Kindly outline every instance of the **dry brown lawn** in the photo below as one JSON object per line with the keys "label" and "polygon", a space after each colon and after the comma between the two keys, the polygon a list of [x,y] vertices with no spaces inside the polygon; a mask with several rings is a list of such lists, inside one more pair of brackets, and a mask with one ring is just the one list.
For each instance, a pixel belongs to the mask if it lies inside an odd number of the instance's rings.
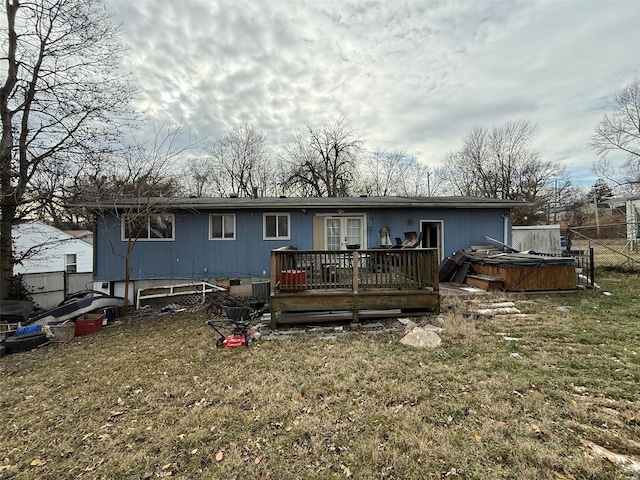
{"label": "dry brown lawn", "polygon": [[[615,294],[607,297],[594,292],[548,297],[510,297],[527,316],[475,319],[462,314],[478,306],[455,299],[445,299],[443,345],[433,350],[418,350],[400,344],[402,329],[362,329],[336,337],[309,333],[262,340],[252,348],[216,349],[216,334],[206,326],[203,312],[129,319],[87,337],[0,358],[0,479],[128,479],[132,478],[281,479],[427,479],[431,478],[604,479],[634,478],[631,472],[589,451],[584,442],[591,442],[632,459],[640,460],[640,333],[638,305],[639,277],[607,273],[596,281]],[[568,313],[557,312],[557,306],[568,306]]]}

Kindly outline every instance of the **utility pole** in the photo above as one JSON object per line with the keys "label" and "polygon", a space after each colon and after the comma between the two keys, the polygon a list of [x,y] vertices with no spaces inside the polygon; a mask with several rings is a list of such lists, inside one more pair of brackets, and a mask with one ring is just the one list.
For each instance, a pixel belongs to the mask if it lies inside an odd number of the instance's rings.
{"label": "utility pole", "polygon": [[557,219],[558,203],[558,192],[557,183],[558,181],[556,177],[554,184],[554,224],[557,223]]}
{"label": "utility pole", "polygon": [[594,202],[595,218],[597,231],[598,239],[600,235],[599,215],[598,212],[598,205],[596,193],[594,191]]}

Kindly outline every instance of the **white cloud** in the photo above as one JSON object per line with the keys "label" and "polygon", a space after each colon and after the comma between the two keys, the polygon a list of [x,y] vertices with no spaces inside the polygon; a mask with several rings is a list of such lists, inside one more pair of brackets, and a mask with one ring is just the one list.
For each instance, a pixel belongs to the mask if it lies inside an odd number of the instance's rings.
{"label": "white cloud", "polygon": [[307,124],[317,126],[344,116],[349,126],[359,131],[371,148],[402,149],[431,164],[439,163],[472,126],[491,127],[512,120],[528,119],[540,128],[536,145],[545,160],[561,162],[573,173],[576,183],[592,183],[591,165],[597,158],[587,147],[588,140],[616,92],[640,75],[640,66],[632,53],[640,38],[640,7],[633,1],[440,2],[428,1],[365,2],[233,1],[142,1],[108,0],[108,6],[122,23],[131,52],[128,61],[137,74],[142,91],[139,104],[154,122],[183,122],[200,137],[218,137],[243,122],[253,123],[275,145],[287,140],[296,129]]}

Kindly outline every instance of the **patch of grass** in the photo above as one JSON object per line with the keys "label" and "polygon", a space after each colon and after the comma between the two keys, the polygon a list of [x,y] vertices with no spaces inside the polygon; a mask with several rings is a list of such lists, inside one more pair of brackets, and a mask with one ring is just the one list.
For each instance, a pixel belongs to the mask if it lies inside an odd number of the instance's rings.
{"label": "patch of grass", "polygon": [[286,340],[263,340],[251,348],[216,349],[214,332],[206,326],[201,312],[129,320],[87,337],[0,359],[0,478],[232,478],[315,479],[338,478],[381,479],[476,478],[628,478],[624,471],[604,460],[587,456],[579,443],[584,438],[623,455],[640,456],[639,382],[640,328],[635,310],[640,284],[638,277],[606,272],[597,282],[615,294],[607,297],[592,292],[548,297],[512,297],[527,317],[502,317],[474,320],[460,314],[469,306],[462,303],[444,315],[443,345],[434,350],[417,350],[400,344],[401,330],[372,334],[365,329],[331,340],[319,335],[292,335]]}

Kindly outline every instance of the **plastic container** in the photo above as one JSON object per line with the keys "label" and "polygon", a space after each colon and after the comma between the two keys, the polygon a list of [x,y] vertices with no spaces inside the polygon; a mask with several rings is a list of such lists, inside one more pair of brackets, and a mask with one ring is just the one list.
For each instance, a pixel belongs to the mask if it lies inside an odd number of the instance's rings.
{"label": "plastic container", "polygon": [[12,336],[5,340],[4,344],[5,348],[5,353],[15,353],[27,351],[35,348],[48,342],[46,334],[42,332],[35,332],[22,335]]}
{"label": "plastic container", "polygon": [[36,324],[34,325],[20,326],[16,329],[15,334],[16,336],[24,335],[32,333],[37,333],[41,331],[41,325]]}
{"label": "plastic container", "polygon": [[102,312],[107,318],[107,322],[106,324],[110,325],[114,323],[116,316],[115,308],[113,307],[108,307],[104,309],[103,308]]}
{"label": "plastic container", "polygon": [[78,318],[75,323],[75,336],[79,336],[91,334],[96,332],[101,329],[103,325],[107,323],[107,317],[103,314],[91,313],[87,313]]}
{"label": "plastic container", "polygon": [[52,342],[62,343],[67,342],[73,339],[75,335],[76,325],[74,322],[65,322],[67,323],[53,324],[49,324],[49,326],[54,336],[53,335]]}
{"label": "plastic container", "polygon": [[298,292],[303,291],[306,287],[306,271],[302,270],[281,270],[280,289],[281,291],[294,292]]}

